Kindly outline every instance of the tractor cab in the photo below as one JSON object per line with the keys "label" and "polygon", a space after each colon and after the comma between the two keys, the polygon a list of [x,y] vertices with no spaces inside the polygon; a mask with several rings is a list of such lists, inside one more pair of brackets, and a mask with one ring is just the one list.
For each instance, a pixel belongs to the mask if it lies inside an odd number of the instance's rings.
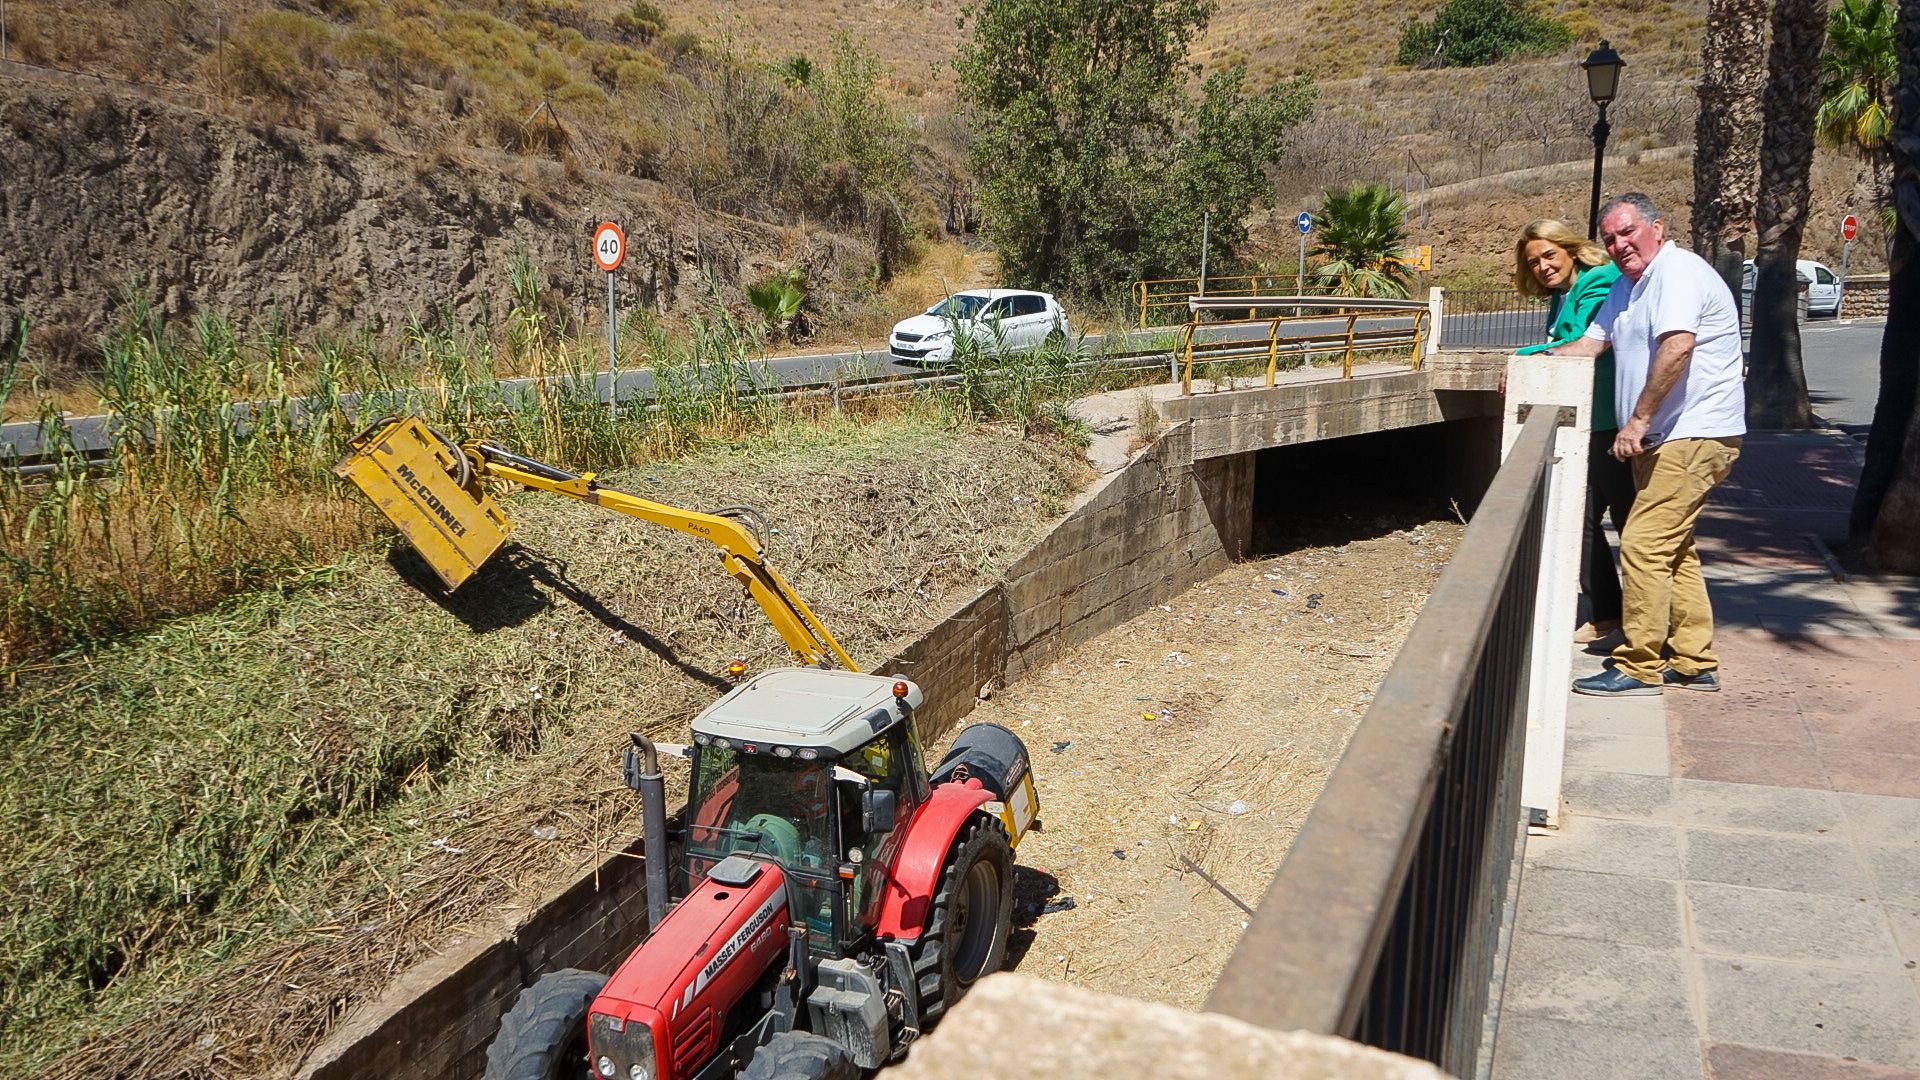
{"label": "tractor cab", "polygon": [[718,861],[737,854],[775,863],[782,869],[795,921],[806,924],[809,950],[816,958],[848,956],[870,938],[878,916],[886,868],[893,863],[916,809],[929,798],[927,772],[911,718],[922,692],[911,683],[851,672],[811,668],[770,669],[740,685],[704,711],[692,724],[692,774],[686,822],[683,892],[703,879]]}

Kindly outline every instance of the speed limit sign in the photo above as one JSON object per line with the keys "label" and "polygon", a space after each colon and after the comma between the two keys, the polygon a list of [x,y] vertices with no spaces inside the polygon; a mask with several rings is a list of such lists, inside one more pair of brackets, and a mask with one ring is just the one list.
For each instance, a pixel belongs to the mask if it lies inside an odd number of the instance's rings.
{"label": "speed limit sign", "polygon": [[624,259],[624,234],[617,224],[610,222],[603,222],[598,227],[594,235],[593,248],[594,259],[601,270],[611,273],[618,269]]}

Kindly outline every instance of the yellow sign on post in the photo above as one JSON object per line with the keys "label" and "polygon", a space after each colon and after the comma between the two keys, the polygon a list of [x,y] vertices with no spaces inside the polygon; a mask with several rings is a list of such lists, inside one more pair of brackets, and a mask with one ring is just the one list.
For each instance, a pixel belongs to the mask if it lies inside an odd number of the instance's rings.
{"label": "yellow sign on post", "polygon": [[1417,245],[1412,249],[1411,268],[1419,272],[1430,272],[1432,268],[1432,245]]}

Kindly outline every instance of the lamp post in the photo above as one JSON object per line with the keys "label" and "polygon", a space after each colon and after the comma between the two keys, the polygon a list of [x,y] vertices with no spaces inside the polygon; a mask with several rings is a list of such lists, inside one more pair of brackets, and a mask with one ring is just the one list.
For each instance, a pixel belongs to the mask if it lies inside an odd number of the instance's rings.
{"label": "lamp post", "polygon": [[1581,64],[1586,73],[1590,98],[1599,108],[1598,119],[1592,130],[1595,152],[1589,222],[1589,240],[1597,237],[1598,218],[1604,150],[1610,130],[1607,118],[1607,106],[1616,96],[1621,69],[1626,65],[1605,39]]}

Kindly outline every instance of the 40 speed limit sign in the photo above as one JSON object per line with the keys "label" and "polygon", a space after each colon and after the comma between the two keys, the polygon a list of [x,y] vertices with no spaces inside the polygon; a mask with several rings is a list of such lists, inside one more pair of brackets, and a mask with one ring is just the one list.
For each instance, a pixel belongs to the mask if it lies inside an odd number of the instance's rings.
{"label": "40 speed limit sign", "polygon": [[593,253],[596,264],[604,271],[611,273],[618,269],[623,260],[625,248],[623,232],[617,224],[610,222],[603,222],[596,229],[593,242]]}

